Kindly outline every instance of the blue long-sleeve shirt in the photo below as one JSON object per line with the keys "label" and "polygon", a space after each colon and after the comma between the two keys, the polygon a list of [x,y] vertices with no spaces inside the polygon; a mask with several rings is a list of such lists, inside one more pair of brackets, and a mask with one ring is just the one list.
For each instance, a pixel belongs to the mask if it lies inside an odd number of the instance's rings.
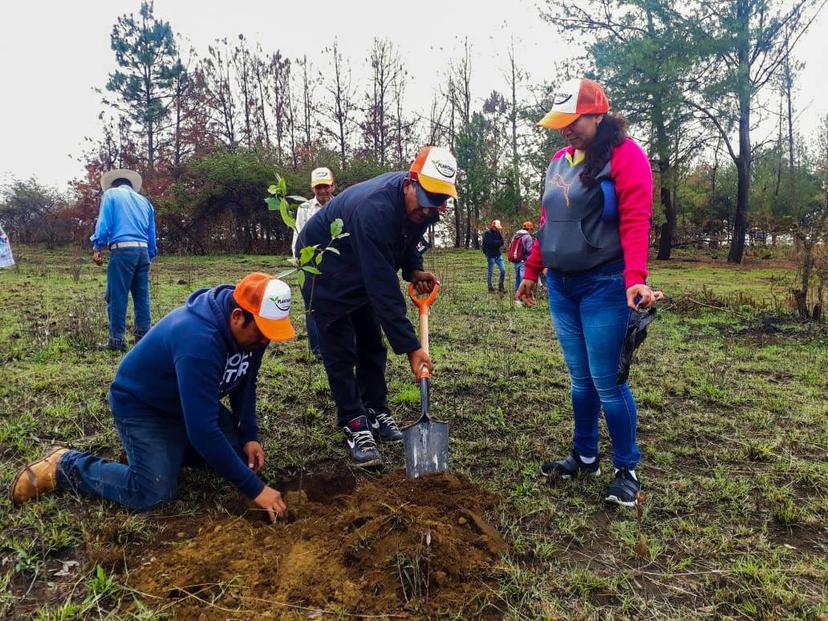
{"label": "blue long-sleeve shirt", "polygon": [[209,466],[250,498],[256,498],[265,485],[239,456],[219,426],[220,399],[228,396],[233,413],[239,422],[238,431],[242,444],[259,439],[256,412],[256,380],[264,350],[249,352],[239,350],[229,327],[229,302],[235,287],[228,284],[211,289],[201,289],[192,294],[185,305],[174,310],[159,321],[121,361],[111,387],[114,396],[129,399],[131,404],[140,404],[148,413],[183,420],[189,441]]}
{"label": "blue long-sleeve shirt", "polygon": [[157,254],[154,209],[149,200],[126,185],[108,189],[103,195],[95,232],[90,238],[95,252],[114,243],[130,241],[146,242],[148,246],[148,253],[151,261]]}

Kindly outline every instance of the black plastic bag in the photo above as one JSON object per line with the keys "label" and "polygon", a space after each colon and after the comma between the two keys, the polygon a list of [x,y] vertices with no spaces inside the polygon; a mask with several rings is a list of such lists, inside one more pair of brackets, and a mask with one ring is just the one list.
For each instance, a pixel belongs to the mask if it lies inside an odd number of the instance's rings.
{"label": "black plastic bag", "polygon": [[643,311],[631,311],[629,319],[618,367],[616,379],[617,384],[620,385],[627,381],[634,352],[646,338],[647,334],[647,327],[655,318],[657,310],[653,307]]}

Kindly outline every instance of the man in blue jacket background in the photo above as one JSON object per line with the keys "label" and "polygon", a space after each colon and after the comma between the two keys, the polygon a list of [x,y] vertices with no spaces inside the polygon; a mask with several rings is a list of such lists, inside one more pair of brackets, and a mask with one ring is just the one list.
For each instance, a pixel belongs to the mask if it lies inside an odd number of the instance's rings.
{"label": "man in blue jacket background", "polygon": [[125,168],[107,171],[101,178],[101,187],[104,192],[95,231],[90,240],[93,246],[93,260],[98,266],[103,264],[102,249],[108,247],[111,254],[107,272],[106,296],[109,325],[108,349],[126,351],[125,337],[128,296],[132,294],[135,318],[134,335],[136,344],[147,333],[151,324],[149,296],[149,273],[151,261],[157,254],[154,212],[151,202],[139,193],[143,181],[137,172]]}
{"label": "man in blue jacket background", "polygon": [[382,339],[383,331],[395,354],[406,354],[415,377],[424,367],[432,371],[432,360],[422,348],[406,313],[406,302],[401,292],[397,272],[401,269],[404,280],[414,283],[420,293],[429,292],[439,282],[435,274],[423,270],[422,253],[427,245],[423,237],[428,227],[439,220],[439,213],[450,197],[456,197],[456,160],[448,149],[430,146],[421,150],[408,171],[387,173],[350,187],[336,197],[308,222],[298,238],[297,249],[316,244],[323,246],[330,242],[332,222],[341,219],[349,236],[337,241],[335,246],[339,254],[327,253],[321,267],[322,275],[307,279],[302,291],[306,306],[315,316],[323,361],[337,410],[337,425],[343,429],[351,457],[360,466],[374,466],[382,463],[376,441],[401,441],[402,435],[388,408],[385,375],[387,352]]}
{"label": "man in blue jacket background", "polygon": [[[236,284],[195,291],[184,305],[167,314],[122,360],[110,389],[109,402],[128,460],[126,465],[64,448],[54,448],[46,456],[22,469],[10,486],[9,496],[16,505],[56,489],[68,489],[106,498],[140,511],[148,510],[174,499],[181,466],[210,466],[272,517],[283,516],[286,508],[279,492],[268,486],[257,476],[266,459],[259,440],[256,410],[256,381],[263,353],[271,340],[284,341],[296,336],[288,318],[291,300],[290,289],[284,282],[261,273],[251,273]],[[231,410],[219,402],[228,395]]]}

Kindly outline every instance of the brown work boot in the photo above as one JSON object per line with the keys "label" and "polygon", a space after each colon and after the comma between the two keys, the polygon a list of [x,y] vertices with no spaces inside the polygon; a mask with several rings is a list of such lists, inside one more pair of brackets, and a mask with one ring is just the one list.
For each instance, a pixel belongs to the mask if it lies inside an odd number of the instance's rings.
{"label": "brown work boot", "polygon": [[12,502],[17,505],[55,490],[57,481],[57,466],[60,459],[69,449],[62,447],[52,447],[44,457],[29,464],[19,472],[9,487],[9,497]]}

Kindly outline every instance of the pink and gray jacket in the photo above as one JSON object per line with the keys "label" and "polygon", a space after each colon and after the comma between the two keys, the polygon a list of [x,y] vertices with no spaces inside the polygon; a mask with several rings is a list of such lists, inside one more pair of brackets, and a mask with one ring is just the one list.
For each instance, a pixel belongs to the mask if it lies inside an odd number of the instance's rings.
{"label": "pink and gray jacket", "polygon": [[614,182],[615,197],[617,201],[617,218],[607,218],[604,213],[605,199],[600,183],[589,189],[579,179],[584,160],[573,162],[574,150],[571,146],[560,150],[553,156],[547,171],[538,233],[526,265],[525,279],[536,280],[544,267],[563,274],[587,272],[602,265],[623,259],[625,287],[645,283],[647,275],[647,259],[653,190],[652,173],[647,156],[638,144],[629,138],[613,149],[610,160],[595,178],[599,181],[608,180]]}

